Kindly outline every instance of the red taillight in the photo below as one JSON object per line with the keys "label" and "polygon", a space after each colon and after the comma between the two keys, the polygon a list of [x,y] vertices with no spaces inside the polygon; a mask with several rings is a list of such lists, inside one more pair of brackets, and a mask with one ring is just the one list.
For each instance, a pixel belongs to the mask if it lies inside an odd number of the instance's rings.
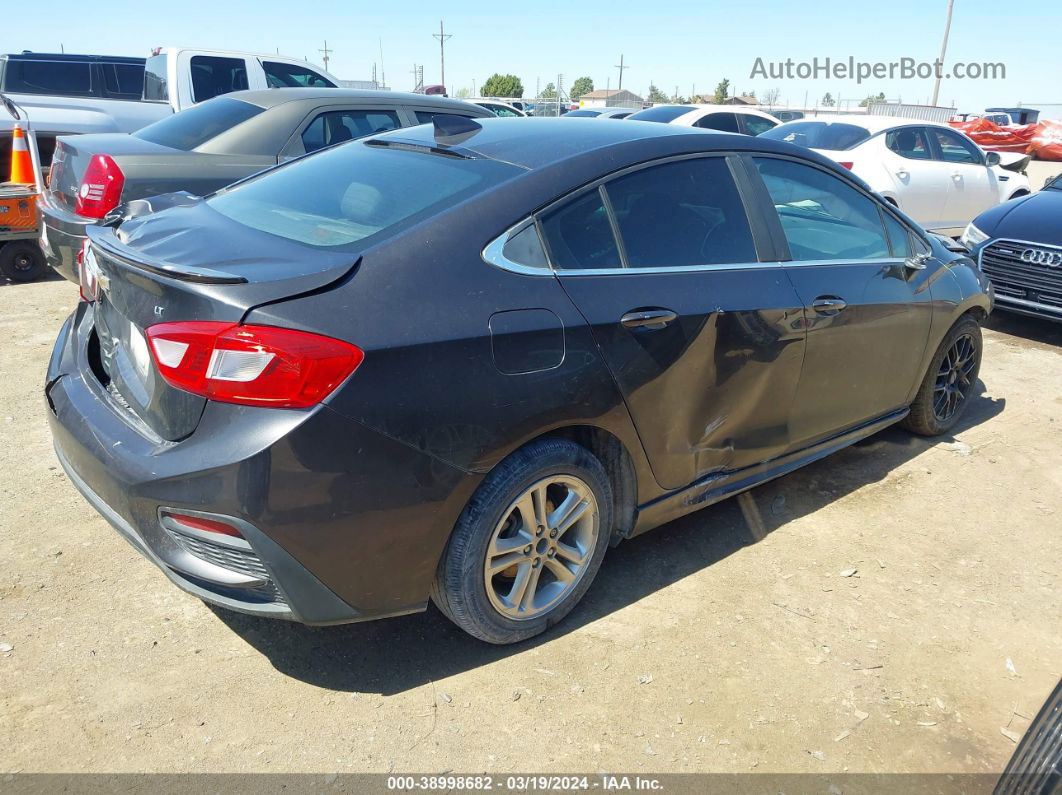
{"label": "red taillight", "polygon": [[238,538],[244,538],[238,529],[226,523],[216,520],[164,511],[162,515],[179,525],[201,531],[220,534]]}
{"label": "red taillight", "polygon": [[357,369],[365,356],[362,350],[347,342],[306,332],[267,326],[243,325],[211,321],[190,321],[160,324],[147,328],[150,352],[161,375],[172,386],[217,401],[258,406],[304,408],[317,405]]}
{"label": "red taillight", "polygon": [[850,161],[839,161],[839,165],[845,168],[850,170],[853,168],[854,162]]}
{"label": "red taillight", "polygon": [[109,155],[100,154],[92,157],[81,180],[76,199],[75,212],[83,217],[102,218],[112,209],[118,205],[124,184],[124,174]]}

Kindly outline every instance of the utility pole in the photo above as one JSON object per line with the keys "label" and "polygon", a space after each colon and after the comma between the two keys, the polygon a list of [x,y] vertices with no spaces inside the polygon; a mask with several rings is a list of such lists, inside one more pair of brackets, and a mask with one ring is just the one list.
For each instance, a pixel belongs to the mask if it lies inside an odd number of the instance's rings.
{"label": "utility pole", "polygon": [[619,68],[619,79],[617,91],[622,91],[622,78],[624,69],[630,67],[624,65],[624,57],[621,53],[620,63],[614,68]]}
{"label": "utility pole", "polygon": [[948,4],[946,21],[939,59],[936,65],[937,73],[931,103],[934,107],[937,105],[941,80],[941,72],[945,57],[951,25],[954,0],[948,0]]}
{"label": "utility pole", "polygon": [[327,40],[324,40],[324,49],[319,49],[319,52],[323,53],[323,66],[326,72],[327,70],[328,72],[329,56],[334,50],[329,49],[327,45]]}
{"label": "utility pole", "polygon": [[380,65],[380,84],[386,87],[386,81],[384,69],[384,64],[382,42],[382,36],[379,39]]}
{"label": "utility pole", "polygon": [[563,83],[564,75],[559,73],[557,77],[556,93],[557,109],[557,116],[561,116],[561,102],[563,94]]}
{"label": "utility pole", "polygon": [[431,35],[440,42],[440,66],[441,72],[440,81],[445,90],[446,83],[445,78],[445,53],[444,51],[445,41],[452,37],[452,34],[445,34],[442,19],[440,22],[440,33]]}

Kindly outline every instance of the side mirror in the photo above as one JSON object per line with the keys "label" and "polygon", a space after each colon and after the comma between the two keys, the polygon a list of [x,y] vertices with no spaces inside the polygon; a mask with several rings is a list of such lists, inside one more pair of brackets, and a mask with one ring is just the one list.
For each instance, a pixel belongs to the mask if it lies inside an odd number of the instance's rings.
{"label": "side mirror", "polygon": [[987,151],[986,154],[986,165],[990,167],[994,166],[999,165],[1001,159],[999,153],[994,151]]}

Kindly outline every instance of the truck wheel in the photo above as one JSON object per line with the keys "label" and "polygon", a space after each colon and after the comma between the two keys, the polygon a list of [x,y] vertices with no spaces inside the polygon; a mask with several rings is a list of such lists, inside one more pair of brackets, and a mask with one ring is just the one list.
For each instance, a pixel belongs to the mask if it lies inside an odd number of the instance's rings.
{"label": "truck wheel", "polygon": [[12,241],[0,248],[0,273],[16,282],[29,282],[34,281],[44,276],[47,270],[46,262],[44,256],[36,242],[28,241]]}
{"label": "truck wheel", "polygon": [[945,336],[933,358],[903,425],[914,433],[925,436],[934,436],[946,433],[957,423],[974,391],[980,368],[982,352],[982,336],[980,326],[974,318],[967,315],[960,319]]}
{"label": "truck wheel", "polygon": [[582,446],[565,439],[544,439],[532,443],[505,459],[487,476],[460,516],[439,565],[431,599],[449,619],[474,637],[495,644],[513,643],[538,635],[567,615],[587,591],[599,568],[609,542],[612,519],[612,493],[608,477],[600,461]]}

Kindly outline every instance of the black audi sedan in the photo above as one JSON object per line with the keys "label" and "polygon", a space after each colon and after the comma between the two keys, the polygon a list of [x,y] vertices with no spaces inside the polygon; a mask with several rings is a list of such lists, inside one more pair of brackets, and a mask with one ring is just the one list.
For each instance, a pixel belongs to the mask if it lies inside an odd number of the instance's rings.
{"label": "black audi sedan", "polygon": [[969,248],[992,283],[999,308],[1013,312],[1062,322],[1062,173],[1047,182],[1041,191],[993,207],[975,218],[964,231],[961,240]]}
{"label": "black audi sedan", "polygon": [[430,599],[459,626],[486,642],[508,643],[534,636],[563,618],[588,590],[610,545],[786,473],[900,421],[917,434],[941,434],[953,426],[974,392],[982,350],[979,324],[991,309],[990,287],[971,259],[948,250],[842,168],[815,153],[781,142],[650,123],[607,124],[577,119],[483,120],[437,117],[433,124],[368,137],[295,160],[201,199],[181,193],[132,203],[90,232],[80,267],[83,300],[58,335],[45,386],[54,443],[62,465],[89,502],[179,587],[215,605],[317,625],[419,612]]}

